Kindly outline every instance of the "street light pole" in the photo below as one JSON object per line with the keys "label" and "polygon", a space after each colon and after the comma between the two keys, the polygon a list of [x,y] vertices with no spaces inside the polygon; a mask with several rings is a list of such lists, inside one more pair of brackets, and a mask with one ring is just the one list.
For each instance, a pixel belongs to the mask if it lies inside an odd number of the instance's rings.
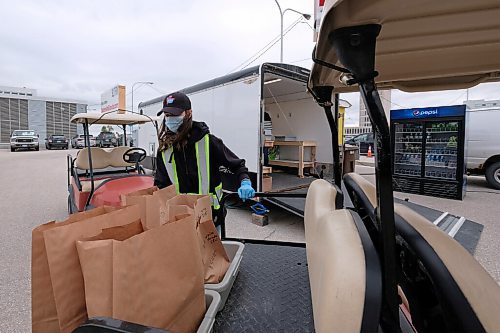
{"label": "street light pole", "polygon": [[311,19],[311,14],[306,14],[290,8],[286,8],[283,12],[280,5],[278,1],[276,0],[275,1],[276,3],[280,12],[280,63],[283,63],[283,17],[286,11],[292,11],[299,14],[305,18],[307,20]]}
{"label": "street light pole", "polygon": [[277,0],[275,0],[276,3],[280,12],[280,20],[281,24],[280,29],[280,63],[283,63],[283,12],[279,3]]}
{"label": "street light pole", "polygon": [[132,86],[131,96],[132,102],[132,112],[134,112],[134,86],[137,84],[145,84],[152,85],[153,83],[154,82],[144,81],[138,81],[140,82],[135,82]]}

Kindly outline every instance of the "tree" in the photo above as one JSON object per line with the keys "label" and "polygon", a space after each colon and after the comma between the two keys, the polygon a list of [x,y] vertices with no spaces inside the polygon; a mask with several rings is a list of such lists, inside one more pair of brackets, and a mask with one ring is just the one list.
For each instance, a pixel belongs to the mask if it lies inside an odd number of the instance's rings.
{"label": "tree", "polygon": [[113,127],[111,125],[107,126],[104,125],[103,127],[102,125],[101,132],[111,132],[113,131]]}

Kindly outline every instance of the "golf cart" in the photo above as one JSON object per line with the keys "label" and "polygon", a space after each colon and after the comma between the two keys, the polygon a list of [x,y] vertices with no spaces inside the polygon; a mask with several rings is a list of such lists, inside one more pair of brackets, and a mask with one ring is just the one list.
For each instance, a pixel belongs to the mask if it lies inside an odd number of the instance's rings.
{"label": "golf cart", "polygon": [[[338,0],[325,2],[320,33],[313,55],[314,64],[308,86],[310,92],[324,109],[330,127],[335,170],[333,184],[324,180],[313,181],[307,195],[304,221],[306,244],[247,240],[240,271],[225,307],[216,316],[214,332],[297,332],[498,332],[500,328],[500,287],[472,256],[431,222],[406,206],[395,205],[392,184],[390,132],[376,86],[413,91],[438,90],[470,87],[485,81],[500,81],[500,2],[493,0],[396,1],[392,0]],[[355,174],[350,174],[342,181],[337,134],[338,92],[360,90],[374,129],[376,168],[376,187],[366,184]],[[74,332],[165,332],[161,330],[133,327],[121,321],[92,319]],[[342,186],[345,186],[354,206],[346,208]],[[258,193],[260,197],[284,196],[288,194]],[[223,220],[221,237],[225,239],[225,225]]]}
{"label": "golf cart", "polygon": [[126,139],[126,125],[142,124],[153,121],[150,117],[129,112],[122,114],[114,112],[105,113],[80,113],[72,117],[71,122],[77,124],[82,124],[84,129],[85,147],[77,153],[76,157],[67,156],[67,178],[69,194],[68,199],[68,210],[70,214],[76,212],[87,210],[101,205],[120,206],[120,194],[124,194],[153,186],[153,177],[146,174],[140,163],[146,156],[144,149],[128,147],[126,140],[122,146],[108,148],[90,147],[89,129],[90,125],[121,125]]}

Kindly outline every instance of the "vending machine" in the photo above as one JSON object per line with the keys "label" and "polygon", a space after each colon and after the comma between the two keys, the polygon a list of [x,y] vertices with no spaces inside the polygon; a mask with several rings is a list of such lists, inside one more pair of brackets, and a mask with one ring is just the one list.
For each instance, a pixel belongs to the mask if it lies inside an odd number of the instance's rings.
{"label": "vending machine", "polygon": [[466,189],[466,180],[464,160],[465,146],[465,105],[446,106],[392,110],[390,114],[391,122],[393,189],[397,191],[446,198],[462,200]]}

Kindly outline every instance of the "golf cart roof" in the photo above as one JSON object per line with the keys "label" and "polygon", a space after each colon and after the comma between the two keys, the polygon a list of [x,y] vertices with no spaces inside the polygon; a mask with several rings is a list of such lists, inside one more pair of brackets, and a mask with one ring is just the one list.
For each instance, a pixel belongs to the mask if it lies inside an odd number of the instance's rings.
{"label": "golf cart roof", "polygon": [[157,120],[156,117],[152,118],[144,115],[128,113],[124,113],[120,114],[115,112],[104,113],[94,112],[89,112],[85,113],[79,113],[75,115],[71,119],[71,123],[79,123],[83,124],[87,119],[89,125],[94,124],[119,125],[127,125],[142,124],[153,121]]}
{"label": "golf cart roof", "polygon": [[[375,69],[380,74],[374,79],[380,89],[398,89],[411,92],[436,90],[469,88],[483,82],[500,81],[500,0],[443,0],[439,1],[419,0],[406,1],[396,0],[327,0],[324,5],[322,21],[314,56],[318,60],[343,67],[330,41],[333,31],[339,28],[369,24],[381,24],[381,31],[377,39]],[[357,91],[357,86],[346,86],[339,81],[340,72],[315,63],[312,68],[309,84],[310,88],[317,86],[334,86],[336,92]]]}

